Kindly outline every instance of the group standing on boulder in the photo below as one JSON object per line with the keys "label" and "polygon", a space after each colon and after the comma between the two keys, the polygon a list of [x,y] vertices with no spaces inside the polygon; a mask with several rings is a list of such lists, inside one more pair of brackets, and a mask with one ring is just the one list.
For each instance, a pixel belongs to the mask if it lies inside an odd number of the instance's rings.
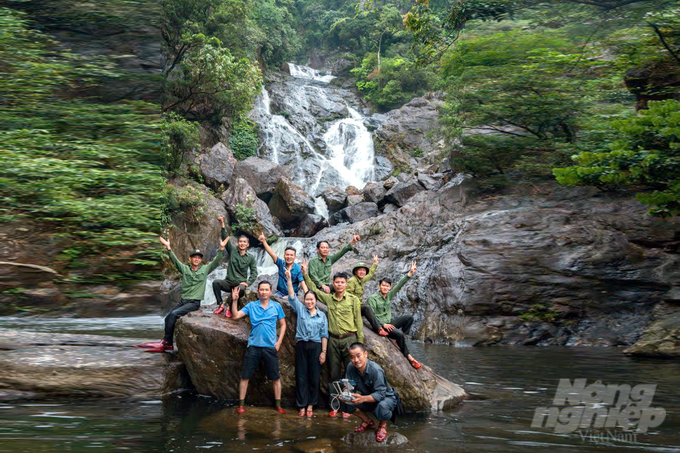
{"label": "group standing on boulder", "polygon": [[[416,370],[423,367],[409,352],[404,337],[409,334],[414,318],[409,314],[392,319],[391,302],[398,292],[418,269],[414,260],[409,270],[393,289],[390,278],[382,278],[379,283],[379,291],[363,302],[364,285],[375,275],[379,262],[379,255],[374,255],[371,267],[360,261],[353,268],[351,277],[342,272],[335,273],[331,279],[332,265],[345,255],[362,238],[354,232],[352,240],[331,256],[329,242],[317,242],[317,256],[311,260],[303,259],[301,264],[296,263],[297,253],[291,246],[285,249],[283,259],[278,257],[262,233],[257,237],[279,270],[275,296],[288,298],[288,302],[297,315],[295,360],[296,402],[300,416],[313,416],[313,408],[319,401],[319,388],[322,365],[329,363],[329,396],[333,399],[333,383],[344,377],[354,383],[356,391],[350,399],[342,399],[339,411],[333,408],[332,400],[329,416],[348,418],[355,414],[363,423],[354,431],[361,432],[376,426],[366,413],[372,412],[379,421],[375,439],[382,443],[386,437],[386,423],[401,409],[398,393],[388,383],[382,368],[368,359],[364,338],[362,314],[375,333],[392,339]],[[230,242],[223,217],[218,217],[221,227],[220,249],[209,265],[202,264],[203,254],[199,249],[190,253],[190,265],[182,264],[171,249],[169,241],[161,237],[160,242],[167,248],[170,258],[182,277],[181,300],[165,318],[165,337],[160,342],[141,345],[151,352],[173,351],[174,326],[179,317],[198,309],[204,296],[208,274],[219,266],[226,251],[228,255],[227,278],[214,281],[212,285],[218,307],[214,312],[236,320],[248,316],[251,326],[239,387],[239,414],[245,413],[245,401],[249,380],[263,361],[268,380],[272,380],[276,410],[283,415],[287,412],[281,407],[281,384],[278,359],[278,352],[285,336],[286,322],[281,303],[271,299],[272,284],[262,280],[257,287],[258,300],[249,303],[239,309],[247,289],[258,278],[255,257],[247,252],[250,245],[247,235],[239,236],[236,246]],[[327,315],[317,308],[317,300],[327,305]],[[303,303],[297,297],[300,287],[303,291]],[[222,301],[222,291],[227,292],[227,301]]]}

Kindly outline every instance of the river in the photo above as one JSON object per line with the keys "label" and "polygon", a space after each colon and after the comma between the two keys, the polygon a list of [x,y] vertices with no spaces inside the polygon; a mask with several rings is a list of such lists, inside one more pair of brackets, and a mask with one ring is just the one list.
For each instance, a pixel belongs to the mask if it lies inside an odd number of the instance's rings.
{"label": "river", "polygon": [[[608,348],[525,347],[459,348],[453,346],[412,343],[410,347],[416,357],[450,380],[463,385],[468,392],[486,398],[470,400],[450,412],[428,415],[407,415],[388,428],[407,436],[412,444],[394,451],[439,452],[620,452],[625,451],[680,452],[680,394],[677,390],[680,362],[634,359],[623,356],[620,349]],[[303,443],[334,443],[355,426],[355,421],[329,420],[321,410],[313,420],[299,420],[292,407],[286,417],[274,416],[267,409],[251,410],[248,417],[238,418],[230,405],[205,397],[183,394],[162,400],[80,400],[0,401],[0,452],[90,452],[94,451],[163,452],[245,452],[257,451],[296,452]],[[598,380],[606,384],[658,384],[651,405],[666,409],[666,418],[660,426],[637,436],[625,435],[619,430],[610,430],[610,438],[590,437],[590,430],[560,435],[549,428],[531,428],[535,408],[551,405],[560,378]],[[158,337],[162,318],[148,316],[138,318],[78,319],[0,318],[0,328],[19,328],[33,331],[100,334],[130,337]],[[351,450],[336,443],[335,451],[339,453]]]}

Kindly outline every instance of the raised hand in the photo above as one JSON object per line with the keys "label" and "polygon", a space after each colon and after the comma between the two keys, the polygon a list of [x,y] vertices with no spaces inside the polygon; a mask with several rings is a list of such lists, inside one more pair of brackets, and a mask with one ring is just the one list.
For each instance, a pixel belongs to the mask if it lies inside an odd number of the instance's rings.
{"label": "raised hand", "polygon": [[417,268],[416,261],[414,261],[416,260],[412,261],[410,271],[409,269],[408,276],[411,277],[412,277],[415,272],[416,272]]}
{"label": "raised hand", "polygon": [[224,250],[228,242],[229,242],[230,236],[227,236],[225,239],[220,241],[220,246],[221,250]]}
{"label": "raised hand", "polygon": [[232,290],[232,299],[233,301],[237,301],[239,297],[240,291],[240,286],[235,286]]}
{"label": "raised hand", "polygon": [[290,281],[292,278],[290,270],[287,267],[285,270],[285,274],[287,281]]}
{"label": "raised hand", "polygon": [[265,235],[263,234],[265,233],[261,233],[258,238],[259,241],[264,244],[267,240]]}
{"label": "raised hand", "polygon": [[163,237],[159,237],[159,239],[162,245],[164,245],[169,251],[171,247],[169,240],[164,239]]}
{"label": "raised hand", "polygon": [[360,237],[356,232],[353,232],[353,238],[349,244],[353,246],[356,242],[359,242],[361,238]]}
{"label": "raised hand", "polygon": [[309,260],[307,258],[303,258],[301,265],[301,269],[303,274],[306,275],[308,271],[308,264]]}
{"label": "raised hand", "polygon": [[225,227],[224,218],[223,216],[219,216],[218,218],[217,216],[217,219],[220,223],[223,228]]}
{"label": "raised hand", "polygon": [[377,265],[379,262],[379,258],[377,254],[374,254],[373,257],[373,264]]}

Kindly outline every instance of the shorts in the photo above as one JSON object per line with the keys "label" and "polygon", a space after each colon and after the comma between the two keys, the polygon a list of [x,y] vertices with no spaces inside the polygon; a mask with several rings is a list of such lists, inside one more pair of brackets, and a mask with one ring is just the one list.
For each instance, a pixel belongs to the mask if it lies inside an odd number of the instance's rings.
{"label": "shorts", "polygon": [[266,347],[248,346],[245,356],[243,370],[241,374],[241,378],[246,379],[250,379],[256,371],[261,360],[264,361],[267,378],[272,381],[280,379],[278,359],[278,353],[274,347]]}

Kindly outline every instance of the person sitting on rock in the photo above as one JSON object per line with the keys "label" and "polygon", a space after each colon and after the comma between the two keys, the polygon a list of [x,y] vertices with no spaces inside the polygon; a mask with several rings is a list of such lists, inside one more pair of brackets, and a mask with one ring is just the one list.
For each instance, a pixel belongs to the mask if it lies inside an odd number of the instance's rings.
{"label": "person sitting on rock", "polygon": [[404,355],[415,369],[421,369],[422,365],[409,352],[405,339],[405,335],[409,334],[413,321],[413,316],[409,315],[402,316],[392,319],[391,306],[392,300],[402,287],[417,270],[416,262],[412,261],[410,270],[397,284],[393,289],[392,286],[392,281],[388,278],[381,279],[379,285],[379,292],[369,297],[367,303],[373,311],[376,317],[381,324],[383,329],[388,332],[388,338],[395,340],[399,348]]}
{"label": "person sitting on rock", "polygon": [[[349,353],[348,346],[356,341],[363,342],[363,324],[361,318],[361,301],[354,296],[346,292],[347,275],[343,273],[334,274],[333,281],[334,294],[328,294],[317,287],[308,274],[308,261],[304,260],[301,266],[306,284],[328,308],[328,328],[330,337],[328,347],[328,362],[330,370],[329,395],[332,389],[332,382],[338,380],[342,374],[342,367],[349,363]],[[338,416],[338,411],[332,410],[328,416],[333,417]],[[343,413],[344,418],[350,418],[350,413]]]}
{"label": "person sitting on rock", "polygon": [[311,291],[306,292],[304,296],[304,305],[297,299],[293,284],[293,278],[290,270],[286,268],[285,273],[287,282],[288,298],[291,307],[297,314],[295,363],[296,377],[296,402],[299,409],[299,416],[313,417],[313,406],[318,404],[321,365],[325,364],[328,339],[328,323],[326,315],[316,308],[317,296]]}
{"label": "person sitting on rock", "polygon": [[353,238],[350,243],[346,245],[336,253],[329,257],[330,247],[327,241],[321,241],[317,243],[317,250],[318,256],[312,259],[309,263],[309,274],[316,287],[328,294],[331,293],[330,281],[332,265],[345,255],[349,251],[351,250],[355,243],[360,240],[360,236],[353,232]]}
{"label": "person sitting on rock", "polygon": [[219,266],[224,254],[225,247],[228,242],[228,238],[220,241],[220,250],[212,261],[207,265],[202,265],[203,253],[197,249],[190,253],[190,266],[181,263],[172,250],[169,240],[159,237],[160,241],[167,249],[170,259],[181,275],[181,291],[180,300],[165,318],[165,330],[164,339],[146,352],[163,352],[173,350],[173,337],[175,325],[178,319],[188,313],[199,309],[201,302],[204,297],[208,275]]}
{"label": "person sitting on rock", "polygon": [[373,254],[373,265],[369,268],[367,264],[363,262],[357,263],[353,269],[353,276],[348,280],[346,290],[349,293],[357,297],[362,302],[361,309],[361,313],[368,321],[373,331],[382,336],[387,336],[388,332],[383,329],[381,323],[379,323],[372,310],[369,306],[363,303],[364,286],[373,276],[377,268],[379,260],[378,255]]}
{"label": "person sitting on rock", "polygon": [[[227,252],[229,257],[228,264],[229,262],[226,278],[222,280],[214,280],[212,286],[216,301],[219,306],[213,313],[218,314],[224,312],[226,317],[230,318],[232,315],[230,308],[231,303],[228,297],[226,304],[222,300],[222,290],[230,294],[233,288],[238,286],[241,300],[245,297],[246,288],[253,284],[258,275],[257,270],[256,260],[254,256],[247,253],[249,246],[249,240],[245,235],[241,235],[238,239],[236,247],[231,242],[227,241]],[[218,217],[218,220],[221,224],[221,235],[222,239],[229,238],[225,226],[224,217]]]}
{"label": "person sitting on rock", "polygon": [[398,403],[398,398],[386,380],[384,372],[380,366],[368,359],[365,345],[357,342],[349,346],[350,361],[345,374],[345,378],[353,381],[355,391],[352,395],[353,399],[350,403],[343,401],[341,404],[343,412],[353,413],[362,420],[361,425],[354,430],[358,433],[375,427],[375,422],[365,413],[372,412],[379,422],[375,437],[377,442],[384,442],[387,436],[386,424],[392,418]]}
{"label": "person sitting on rock", "polygon": [[[285,335],[286,327],[285,315],[281,306],[278,302],[270,300],[271,290],[271,283],[262,280],[258,285],[258,294],[259,300],[249,303],[242,309],[238,310],[238,303],[240,288],[236,286],[232,288],[232,301],[233,319],[237,320],[246,316],[250,317],[251,329],[239,386],[239,407],[236,413],[241,414],[245,413],[245,400],[249,381],[258,367],[260,361],[264,361],[267,378],[272,381],[275,398],[275,410],[281,414],[287,413],[281,406],[281,394],[282,390],[279,371],[278,353]],[[278,321],[280,332],[277,340],[276,327]]]}
{"label": "person sitting on rock", "polygon": [[298,294],[299,286],[301,285],[304,293],[308,293],[308,288],[304,282],[301,269],[299,264],[295,263],[296,255],[296,250],[292,247],[287,247],[284,252],[284,259],[279,258],[268,243],[263,233],[257,238],[261,243],[278,268],[278,278],[276,296],[285,297],[288,293],[286,271],[290,271],[291,276],[294,289],[294,294]]}

